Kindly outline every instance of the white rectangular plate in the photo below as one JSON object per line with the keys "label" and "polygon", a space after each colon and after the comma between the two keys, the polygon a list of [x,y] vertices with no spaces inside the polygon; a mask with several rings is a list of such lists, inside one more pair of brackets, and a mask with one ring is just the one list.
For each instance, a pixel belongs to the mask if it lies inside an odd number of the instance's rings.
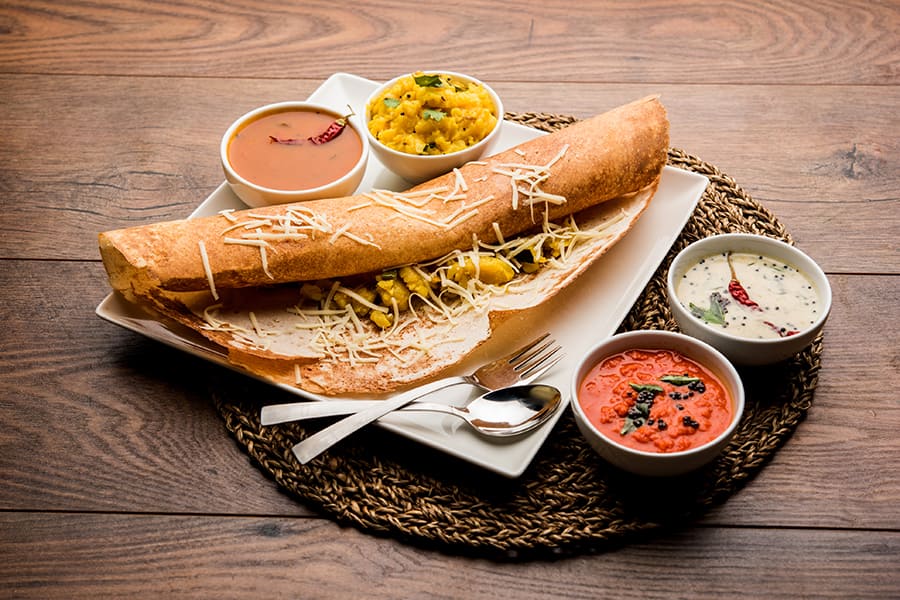
{"label": "white rectangular plate", "polygon": [[[469,373],[484,362],[505,354],[528,339],[548,331],[564,346],[565,358],[541,381],[561,389],[566,404],[549,422],[527,435],[510,439],[487,438],[477,435],[458,419],[451,416],[426,414],[391,414],[378,422],[384,428],[507,477],[517,477],[522,474],[544,442],[571,399],[571,379],[576,362],[593,345],[614,333],[680,233],[709,182],[704,176],[666,166],[655,199],[630,232],[577,281],[542,306],[505,324],[477,351],[449,374]],[[116,294],[109,294],[97,308],[96,313],[106,320],[168,345],[230,368],[224,352],[191,330],[157,321]],[[341,111],[349,105],[358,114],[364,114],[364,102],[378,83],[349,74],[338,73],[330,77],[308,99]],[[377,188],[400,191],[409,185],[386,168],[372,155],[359,191]],[[191,217],[211,215],[228,208],[246,208],[224,182],[195,210]],[[540,131],[506,121],[493,149],[499,151],[544,134]],[[448,390],[435,400],[459,403],[472,397],[467,385]],[[309,394],[285,385],[277,386],[305,398],[325,401],[329,398]]]}

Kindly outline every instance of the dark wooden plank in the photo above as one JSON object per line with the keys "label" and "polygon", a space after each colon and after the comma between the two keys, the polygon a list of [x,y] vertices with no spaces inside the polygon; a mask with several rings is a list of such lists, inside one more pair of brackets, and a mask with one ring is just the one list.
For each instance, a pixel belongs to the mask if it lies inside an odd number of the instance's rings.
{"label": "dark wooden plank", "polygon": [[[268,102],[308,96],[322,80],[289,81],[6,76],[0,79],[7,101],[0,104],[0,113],[10,133],[0,147],[0,187],[17,209],[0,213],[0,257],[97,259],[97,231],[186,216],[224,180],[218,160],[218,142],[228,123],[248,109]],[[763,86],[571,85],[509,83],[497,86],[509,110],[547,112],[585,117],[649,93],[660,92],[669,109],[673,144],[719,168],[782,219],[802,247],[832,272],[897,273],[897,227],[900,223],[900,140],[892,133],[900,129],[900,87],[858,89],[851,87]],[[64,114],[66,119],[48,129],[46,114]]]}
{"label": "dark wooden plank", "polygon": [[[0,354],[0,386],[4,391],[0,416],[0,471],[5,485],[0,487],[0,510],[116,511],[233,514],[311,514],[301,505],[286,496],[251,463],[227,433],[213,406],[213,396],[239,389],[263,402],[289,401],[286,394],[99,320],[92,312],[107,291],[105,277],[97,263],[42,261],[6,261],[0,280],[5,300],[0,311],[4,324]],[[900,529],[896,508],[900,503],[900,464],[894,459],[900,414],[894,397],[884,394],[885,374],[896,370],[896,343],[880,333],[884,324],[900,320],[900,304],[881,300],[897,293],[900,277],[834,276],[836,306],[828,325],[820,384],[810,416],[762,474],[710,517],[714,523],[814,527],[820,526]],[[866,354],[853,350],[867,346]]]}
{"label": "dark wooden plank", "polygon": [[[900,598],[898,403],[888,390],[900,363],[890,326],[897,322],[900,129],[900,6],[896,1],[624,2],[448,3],[362,2],[193,2],[13,0],[0,6],[0,112],[6,134],[0,148],[0,232],[0,538],[0,596],[30,598],[133,597],[480,597],[765,598]],[[185,216],[222,181],[216,155],[219,136],[232,119],[251,107],[276,100],[304,98],[329,75],[340,70],[380,80],[404,71],[442,65],[482,77],[500,90],[508,109],[587,116],[644,94],[661,93],[672,120],[672,144],[716,165],[777,214],[801,245],[828,270],[835,290],[835,309],[827,328],[819,389],[808,418],[757,478],[697,523],[602,553],[557,561],[495,562],[425,549],[342,527],[316,515],[278,490],[230,439],[213,407],[213,395],[238,388],[261,399],[278,394],[268,387],[100,321],[92,312],[107,290],[97,257],[95,233],[104,229]]]}
{"label": "dark wooden plank", "polygon": [[[0,452],[0,472],[3,482],[0,509],[53,509],[235,513],[263,513],[276,506],[290,514],[309,514],[301,505],[289,501],[250,461],[228,433],[214,406],[215,393],[243,384],[247,378],[101,321],[93,312],[106,293],[102,271],[96,263],[36,262],[6,262],[0,276],[4,297],[0,314],[11,326],[3,332],[0,345],[0,378],[2,382]],[[248,383],[250,393],[279,395],[270,385]]]}
{"label": "dark wooden plank", "polygon": [[188,516],[0,513],[0,575],[8,598],[184,597],[242,598],[247,596],[333,598],[588,598],[607,597],[647,599],[681,597],[718,599],[739,594],[742,598],[791,599],[802,598],[886,598],[900,593],[900,577],[895,565],[900,557],[900,535],[894,532],[725,528],[694,528],[596,555],[558,561],[500,562],[469,558],[409,546],[317,520],[258,517],[217,518]]}
{"label": "dark wooden plank", "polygon": [[538,82],[551,73],[554,80],[572,82],[642,82],[817,83],[896,84],[900,78],[897,32],[900,28],[900,10],[894,1],[794,2],[671,3],[660,0],[640,3],[588,1],[575,7],[561,0],[542,2],[539,8],[527,3],[421,2],[412,11],[404,1],[345,3],[323,2],[281,3],[238,0],[210,3],[149,2],[137,0],[107,4],[79,0],[62,3],[21,1],[4,4],[0,73],[98,74],[281,78],[316,77],[365,66],[370,75],[386,78],[395,73],[443,64],[493,80]]}

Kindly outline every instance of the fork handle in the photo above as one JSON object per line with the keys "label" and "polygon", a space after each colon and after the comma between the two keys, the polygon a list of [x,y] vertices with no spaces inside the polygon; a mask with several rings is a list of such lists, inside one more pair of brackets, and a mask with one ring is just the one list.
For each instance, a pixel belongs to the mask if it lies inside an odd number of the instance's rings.
{"label": "fork handle", "polygon": [[329,426],[297,444],[292,449],[295,456],[301,464],[305,464],[327,449],[353,433],[383,416],[408,404],[425,395],[452,385],[470,382],[464,377],[452,377],[429,383],[387,400],[381,401],[379,405],[363,410]]}
{"label": "fork handle", "polygon": [[[332,401],[310,401],[263,406],[260,412],[260,422],[263,426],[308,419],[354,413],[376,405],[381,405],[389,400],[374,400],[370,401],[356,400],[336,400]],[[406,393],[415,393],[417,399],[450,386],[474,382],[462,376],[455,376],[441,379],[417,388]]]}
{"label": "fork handle", "polygon": [[[261,414],[261,425],[270,425],[318,418],[353,414],[380,404],[383,401],[373,400],[335,400],[335,401],[288,403],[263,407]],[[416,400],[398,410],[405,412],[423,411],[442,412],[452,412],[450,405]]]}
{"label": "fork handle", "polygon": [[377,405],[380,401],[346,400],[339,400],[335,401],[310,401],[264,406],[260,412],[260,423],[264,426],[309,419],[354,413],[366,408]]}

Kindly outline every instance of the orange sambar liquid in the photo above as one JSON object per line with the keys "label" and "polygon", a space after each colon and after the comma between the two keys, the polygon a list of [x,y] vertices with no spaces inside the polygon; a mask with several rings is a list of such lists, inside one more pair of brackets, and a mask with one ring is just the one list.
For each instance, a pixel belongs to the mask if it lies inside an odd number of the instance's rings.
{"label": "orange sambar liquid", "polygon": [[[603,435],[621,444],[637,450],[662,453],[683,451],[703,445],[717,437],[729,426],[733,417],[733,404],[721,381],[705,367],[675,351],[635,349],[623,352],[604,359],[589,372],[580,385],[578,400],[588,419]],[[663,391],[654,396],[648,419],[632,431],[623,434],[628,414],[637,401],[638,393],[630,384],[659,386]],[[667,375],[674,375],[694,377],[701,379],[703,392],[695,391],[684,385],[676,385],[660,380]]]}
{"label": "orange sambar liquid", "polygon": [[[246,180],[264,187],[280,190],[304,190],[318,187],[336,180],[348,173],[360,158],[362,150],[362,142],[353,128],[347,125],[338,136],[325,143],[315,144],[307,139],[322,134],[336,119],[333,115],[311,111],[294,110],[273,113],[254,120],[239,130],[229,143],[228,158],[233,169]],[[282,140],[296,140],[300,143],[275,143],[269,136]]]}

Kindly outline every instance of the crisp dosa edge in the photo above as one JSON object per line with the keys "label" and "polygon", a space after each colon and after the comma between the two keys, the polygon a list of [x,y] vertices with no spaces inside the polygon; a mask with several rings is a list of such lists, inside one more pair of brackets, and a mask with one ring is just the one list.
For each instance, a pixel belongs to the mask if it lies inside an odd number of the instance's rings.
{"label": "crisp dosa edge", "polygon": [[[367,198],[361,195],[235,212],[237,219],[250,214],[268,216],[283,214],[290,206],[317,213],[336,230],[343,228],[371,240],[377,249],[343,237],[331,241],[326,234],[303,242],[280,242],[268,258],[268,269],[263,268],[257,248],[224,243],[222,232],[231,223],[222,216],[164,222],[100,233],[100,252],[112,287],[132,301],[157,289],[192,292],[210,287],[198,247],[201,241],[206,250],[216,287],[220,289],[350,275],[430,259],[470,245],[473,234],[483,240],[495,239],[493,223],[509,238],[531,227],[536,216],[526,207],[511,211],[510,179],[492,172],[495,166],[510,163],[547,164],[567,145],[568,149],[552,170],[553,176],[542,186],[545,192],[566,196],[566,204],[550,207],[550,221],[652,185],[667,161],[668,123],[664,107],[655,96],[638,100],[532,140],[488,158],[484,163],[469,163],[459,170],[470,185],[470,198],[494,197],[492,201],[479,207],[477,215],[450,230],[441,230],[415,219],[399,218],[395,211],[378,205],[349,211]],[[453,186],[455,174],[450,173],[411,189],[415,191],[443,185]],[[455,209],[451,206],[435,206],[436,218]],[[534,211],[540,221],[542,206]]]}
{"label": "crisp dosa edge", "polygon": [[[227,332],[207,330],[201,314],[204,307],[213,302],[208,292],[175,293],[158,290],[150,297],[142,298],[163,314],[199,332],[228,351],[229,361],[255,375],[317,394],[328,395],[389,392],[430,379],[458,363],[488,340],[495,328],[514,315],[534,308],[550,299],[579,277],[629,231],[648,207],[658,187],[659,179],[640,191],[582,211],[576,216],[580,229],[587,229],[609,220],[612,215],[622,212],[626,216],[614,226],[608,237],[580,243],[564,268],[546,268],[525,277],[526,285],[519,286],[519,292],[497,298],[490,310],[483,312],[470,311],[454,322],[440,325],[425,324],[417,325],[417,335],[433,334],[451,341],[436,347],[410,365],[405,363],[405,359],[386,352],[377,363],[353,363],[318,359],[306,354],[306,348],[298,347],[292,356],[266,350],[243,347]],[[245,295],[253,297],[254,289],[231,290],[232,299]],[[282,307],[276,305],[276,310],[282,310],[293,303],[295,296],[291,296]],[[297,368],[302,376],[297,379]]]}

